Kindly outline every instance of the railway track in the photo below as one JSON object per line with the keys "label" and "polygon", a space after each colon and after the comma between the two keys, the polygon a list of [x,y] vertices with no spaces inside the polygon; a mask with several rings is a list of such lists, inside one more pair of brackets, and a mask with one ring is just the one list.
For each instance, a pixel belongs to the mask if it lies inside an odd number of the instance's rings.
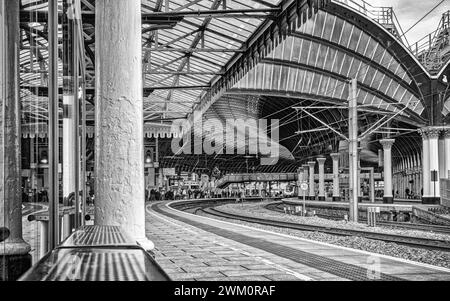
{"label": "railway track", "polygon": [[336,228],[332,227],[311,225],[287,222],[278,220],[257,218],[244,215],[233,214],[219,210],[213,207],[195,205],[193,208],[197,211],[201,211],[207,214],[218,217],[237,220],[264,225],[303,231],[318,232],[341,236],[356,236],[376,240],[394,243],[415,247],[428,249],[445,251],[450,252],[450,241],[422,238],[375,232],[369,232],[360,230]]}
{"label": "railway track", "polygon": [[[415,224],[404,222],[377,221],[377,225],[381,226],[399,228],[415,230],[433,232],[437,233],[450,234],[450,227],[438,225],[422,224]],[[281,203],[272,203],[264,206],[266,209],[282,213],[285,211],[278,206],[283,204]],[[327,219],[338,220],[344,219],[341,217],[329,215],[324,214],[316,213],[316,216]]]}

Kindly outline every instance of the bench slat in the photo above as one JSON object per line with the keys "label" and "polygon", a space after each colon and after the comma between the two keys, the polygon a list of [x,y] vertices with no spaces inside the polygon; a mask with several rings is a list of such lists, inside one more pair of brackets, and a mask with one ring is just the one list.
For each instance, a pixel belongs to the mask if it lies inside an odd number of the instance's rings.
{"label": "bench slat", "polygon": [[23,281],[167,281],[171,280],[168,276],[154,260],[150,254],[143,249],[126,233],[119,226],[84,226],[76,231],[58,247],[45,256],[18,280]]}

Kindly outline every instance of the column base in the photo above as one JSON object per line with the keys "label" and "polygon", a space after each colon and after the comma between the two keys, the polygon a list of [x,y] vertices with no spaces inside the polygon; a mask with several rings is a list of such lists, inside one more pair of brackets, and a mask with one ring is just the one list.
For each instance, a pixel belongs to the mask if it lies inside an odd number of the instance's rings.
{"label": "column base", "polygon": [[440,204],[441,199],[439,198],[441,197],[424,197],[423,195],[422,200],[422,204]]}
{"label": "column base", "polygon": [[333,196],[332,199],[333,202],[340,202],[341,201],[341,197],[339,196]]}
{"label": "column base", "polygon": [[383,197],[383,203],[389,204],[393,204],[394,198],[391,196],[387,196],[389,197]]}
{"label": "column base", "polygon": [[19,279],[27,270],[31,268],[32,262],[32,256],[29,254],[22,255],[0,255],[0,281],[15,281]]}
{"label": "column base", "polygon": [[318,199],[320,201],[325,201],[326,200],[325,196],[319,196]]}

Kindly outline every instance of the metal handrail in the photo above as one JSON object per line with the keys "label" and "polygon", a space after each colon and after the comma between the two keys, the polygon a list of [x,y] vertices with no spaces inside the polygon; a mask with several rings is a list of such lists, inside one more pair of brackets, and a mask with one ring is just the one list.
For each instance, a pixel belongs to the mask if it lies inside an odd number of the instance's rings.
{"label": "metal handrail", "polygon": [[443,14],[439,23],[438,28],[412,44],[409,43],[404,33],[392,7],[377,7],[370,4],[363,0],[332,0],[335,2],[349,7],[363,14],[382,25],[402,42],[414,55],[427,70],[438,70],[444,62],[444,57],[441,53],[442,44],[446,42],[450,45],[450,38],[448,37],[443,39],[442,36],[450,27],[450,11]]}
{"label": "metal handrail", "polygon": [[371,4],[363,0],[332,0],[338,3],[342,4],[356,10],[382,25],[395,36],[404,44],[409,47],[409,43],[403,33],[403,31],[392,7],[380,6],[381,7],[371,5]]}
{"label": "metal handrail", "polygon": [[[442,44],[446,42],[450,45],[449,35],[448,31],[450,27],[450,11],[443,14],[436,30],[433,31],[423,37],[414,43],[410,48],[413,53],[425,67],[429,70],[437,70],[441,67],[444,62],[443,60],[443,56],[441,53]],[[447,41],[443,36],[447,30]]]}

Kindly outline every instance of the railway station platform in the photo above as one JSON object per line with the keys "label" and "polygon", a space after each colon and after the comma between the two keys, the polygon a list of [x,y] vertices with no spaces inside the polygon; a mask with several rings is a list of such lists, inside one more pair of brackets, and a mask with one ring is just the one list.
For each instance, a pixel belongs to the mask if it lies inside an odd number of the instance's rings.
{"label": "railway station platform", "polygon": [[168,275],[174,280],[227,281],[276,280],[308,281],[379,280],[391,281],[414,280],[450,280],[450,269],[419,263],[397,258],[333,245],[223,221],[179,211],[169,207],[170,202],[146,203],[146,236],[155,243],[155,259]]}

